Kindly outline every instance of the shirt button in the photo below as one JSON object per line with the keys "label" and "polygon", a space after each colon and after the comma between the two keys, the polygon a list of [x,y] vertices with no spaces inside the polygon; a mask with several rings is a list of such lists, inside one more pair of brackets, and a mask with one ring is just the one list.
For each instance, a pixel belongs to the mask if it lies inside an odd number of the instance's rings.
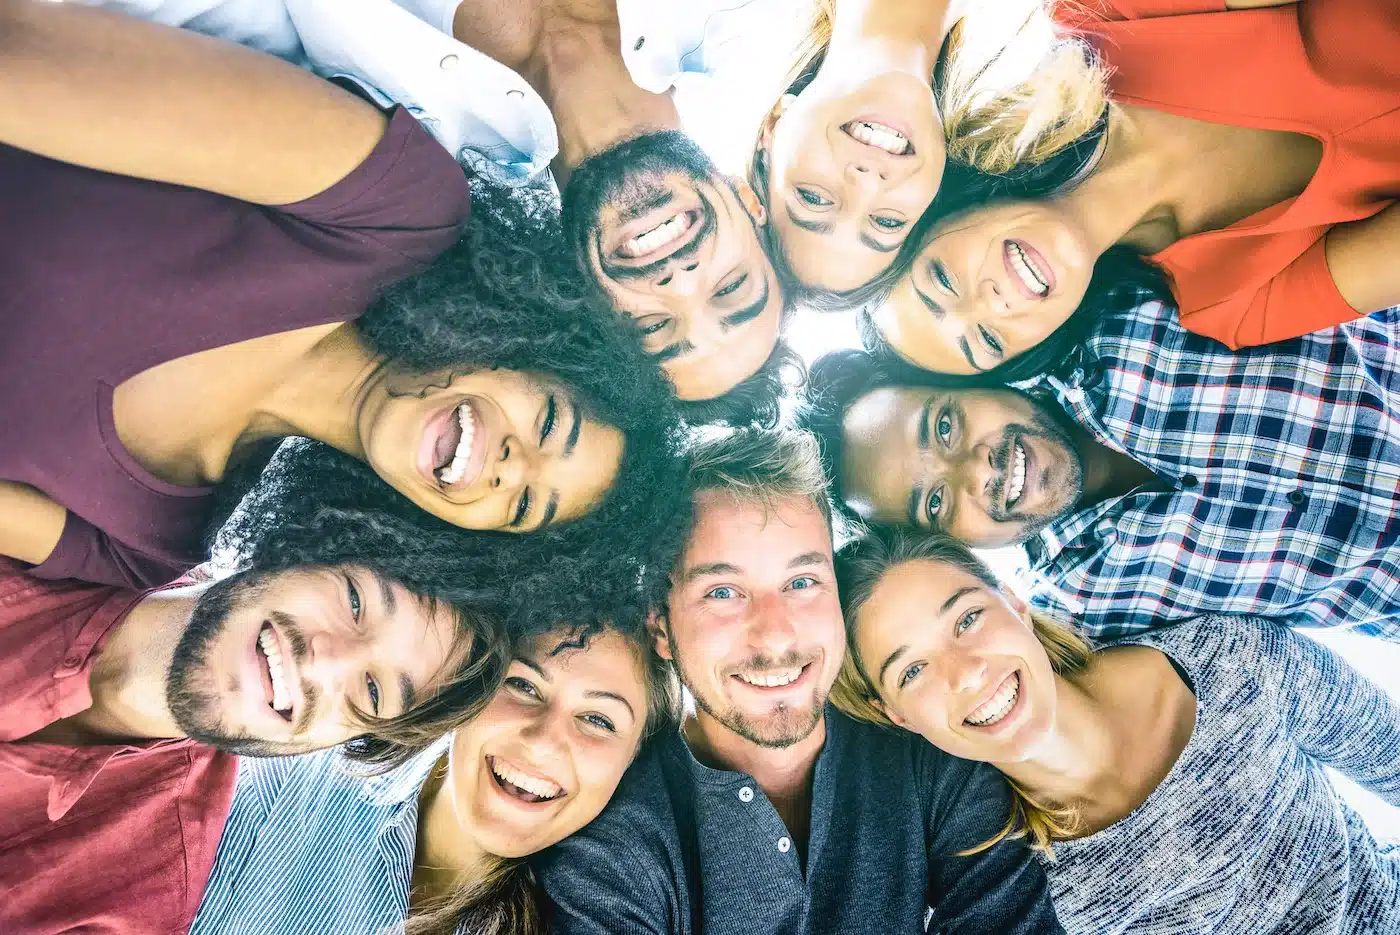
{"label": "shirt button", "polygon": [[1195,488],[1198,484],[1198,480],[1196,476],[1192,474],[1185,474],[1180,479],[1180,486],[1184,489],[1190,489]]}
{"label": "shirt button", "polygon": [[63,666],[70,669],[75,669],[79,667],[81,663],[81,658],[76,655],[71,655],[63,658]]}
{"label": "shirt button", "polygon": [[1291,491],[1287,496],[1287,500],[1292,504],[1296,506],[1302,505],[1306,499],[1305,494],[1300,490]]}
{"label": "shirt button", "polygon": [[455,54],[449,54],[440,59],[440,68],[447,70],[455,68],[459,62],[459,57]]}
{"label": "shirt button", "polygon": [[524,95],[524,91],[519,89],[511,89],[507,91],[506,97],[513,99],[523,99]]}
{"label": "shirt button", "polygon": [[646,40],[646,36],[639,36],[634,45],[634,51],[638,51],[642,49],[644,45]]}
{"label": "shirt button", "polygon": [[752,788],[744,785],[738,792],[738,796],[741,801],[745,803],[753,801],[754,795]]}
{"label": "shirt button", "polygon": [[789,837],[784,836],[779,838],[777,844],[778,850],[782,853],[786,853],[790,850],[792,842]]}

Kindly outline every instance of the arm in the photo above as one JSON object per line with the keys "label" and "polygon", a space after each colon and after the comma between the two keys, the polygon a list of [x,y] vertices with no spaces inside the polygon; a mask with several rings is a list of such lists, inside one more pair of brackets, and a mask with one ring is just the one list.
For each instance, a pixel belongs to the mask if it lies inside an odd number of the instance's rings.
{"label": "arm", "polygon": [[49,558],[62,535],[67,515],[66,509],[39,491],[27,485],[0,480],[0,554],[37,566]]}
{"label": "arm", "polygon": [[319,194],[346,176],[368,156],[384,133],[386,118],[375,108],[340,89],[282,61],[228,43],[102,11],[41,0],[0,0],[0,99],[0,142],[58,160],[108,172],[198,188],[259,204],[286,205]]}
{"label": "arm", "polygon": [[1335,226],[1327,233],[1325,250],[1326,264],[1339,291],[1347,303],[1362,316],[1400,304],[1400,271],[1393,260],[1400,248],[1400,204],[1393,204],[1372,217]]}
{"label": "arm", "polygon": [[1310,757],[1339,771],[1394,805],[1400,806],[1400,702],[1370,681],[1329,648],[1273,621],[1249,620],[1240,624],[1261,627],[1257,657],[1236,661],[1247,666],[1277,710],[1295,745]]}
{"label": "arm", "polygon": [[957,856],[961,852],[987,841],[1000,831],[1010,813],[1009,789],[1000,773],[988,765],[942,757],[941,765],[933,779],[926,831],[930,900],[934,914],[927,931],[964,935],[1034,935],[1063,932],[1051,903],[1045,873],[1030,851],[1020,840],[1005,840],[976,854]]}

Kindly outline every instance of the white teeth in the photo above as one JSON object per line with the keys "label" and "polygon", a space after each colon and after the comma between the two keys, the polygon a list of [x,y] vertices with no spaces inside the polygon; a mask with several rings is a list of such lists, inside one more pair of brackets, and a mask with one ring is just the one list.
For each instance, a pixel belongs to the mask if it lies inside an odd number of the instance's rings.
{"label": "white teeth", "polygon": [[883,150],[893,155],[902,155],[908,153],[912,147],[908,139],[897,131],[878,123],[863,121],[853,121],[847,128],[849,134],[860,142]]}
{"label": "white teeth", "polygon": [[802,667],[799,667],[774,673],[739,673],[738,677],[746,683],[761,687],[780,687],[794,682],[802,674]]}
{"label": "white teeth", "polygon": [[965,723],[974,726],[988,726],[1001,720],[1012,710],[1019,696],[1020,680],[1019,673],[1014,673],[1011,677],[1006,679],[993,697],[970,713],[965,719]]}
{"label": "white teeth", "polygon": [[1031,291],[1044,298],[1049,292],[1049,285],[1041,279],[1035,268],[1031,265],[1023,250],[1014,242],[1008,242],[1011,251],[1010,255],[1013,267],[1024,285]]}
{"label": "white teeth", "polygon": [[493,759],[490,767],[497,777],[514,786],[536,796],[546,799],[552,799],[556,797],[563,791],[562,787],[548,780],[534,778],[512,768],[508,765],[497,760]]}
{"label": "white teeth", "polygon": [[1026,456],[1020,442],[1013,442],[1012,468],[1007,483],[1006,507],[1009,508],[1019,501],[1024,488],[1026,472]]}
{"label": "white teeth", "polygon": [[287,686],[284,662],[275,636],[270,628],[264,628],[259,635],[259,644],[267,660],[273,688],[273,696],[272,707],[279,712],[289,712],[292,706],[291,695]]}
{"label": "white teeth", "polygon": [[628,257],[635,257],[648,254],[681,237],[690,228],[688,212],[680,212],[651,230],[629,240],[623,245],[619,252]]}
{"label": "white teeth", "polygon": [[450,486],[461,479],[471,458],[475,433],[475,422],[469,401],[463,401],[457,409],[456,413],[461,429],[461,436],[451,463],[439,473],[439,482]]}

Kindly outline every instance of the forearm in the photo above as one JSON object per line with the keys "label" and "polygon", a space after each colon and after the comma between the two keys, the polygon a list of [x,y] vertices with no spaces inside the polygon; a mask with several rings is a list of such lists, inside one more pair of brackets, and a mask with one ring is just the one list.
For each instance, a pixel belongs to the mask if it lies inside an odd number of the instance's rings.
{"label": "forearm", "polygon": [[375,108],[344,91],[276,58],[203,36],[91,8],[34,0],[0,0],[0,99],[0,142],[58,160],[108,172],[204,189],[259,204],[287,204],[316,195],[344,177],[370,153],[382,135],[387,119]]}
{"label": "forearm", "polygon": [[0,553],[36,566],[48,559],[61,537],[67,516],[65,508],[33,488],[26,485],[0,480]]}
{"label": "forearm", "polygon": [[1328,268],[1339,291],[1348,304],[1360,314],[1365,315],[1400,304],[1400,265],[1393,262],[1400,245],[1400,204],[1394,204],[1369,218],[1335,226],[1328,233],[1326,241],[1326,257]]}

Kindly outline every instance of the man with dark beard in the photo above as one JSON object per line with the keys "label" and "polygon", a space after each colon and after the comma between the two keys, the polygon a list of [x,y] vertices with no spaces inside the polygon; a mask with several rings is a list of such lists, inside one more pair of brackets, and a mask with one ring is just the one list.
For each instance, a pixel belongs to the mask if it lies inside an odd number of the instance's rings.
{"label": "man with dark beard", "polygon": [[788,0],[346,0],[80,0],[265,49],[356,89],[382,106],[401,103],[472,172],[514,185],[538,178],[547,162],[562,190],[566,224],[578,259],[618,311],[635,319],[648,350],[669,376],[692,421],[776,423],[784,373],[797,360],[778,340],[780,326],[790,309],[762,242],[767,212],[742,177],[724,175],[682,130],[672,91],[679,73],[713,73],[721,60],[753,58],[764,30],[793,18]]}
{"label": "man with dark beard", "polygon": [[366,566],[303,566],[279,572],[244,572],[215,582],[183,583],[148,592],[28,577],[17,563],[0,558],[0,893],[0,931],[33,934],[85,930],[140,933],[186,931],[208,879],[234,787],[237,754],[260,756],[295,754],[352,741],[347,753],[387,760],[417,751],[403,736],[442,735],[494,687],[497,639],[488,624],[469,620],[447,603],[425,600]]}
{"label": "man with dark beard", "polygon": [[537,867],[554,905],[553,930],[561,935],[699,935],[868,935],[929,930],[987,934],[1059,932],[1042,872],[1019,841],[976,848],[1003,828],[1010,814],[1008,789],[994,770],[941,753],[916,737],[854,721],[825,704],[847,653],[833,569],[831,519],[815,442],[803,433],[744,430],[700,445],[693,453],[696,518],[672,578],[666,607],[650,625],[659,656],[672,660],[697,707],[679,734],[663,737],[637,759],[600,818],[538,859]]}

